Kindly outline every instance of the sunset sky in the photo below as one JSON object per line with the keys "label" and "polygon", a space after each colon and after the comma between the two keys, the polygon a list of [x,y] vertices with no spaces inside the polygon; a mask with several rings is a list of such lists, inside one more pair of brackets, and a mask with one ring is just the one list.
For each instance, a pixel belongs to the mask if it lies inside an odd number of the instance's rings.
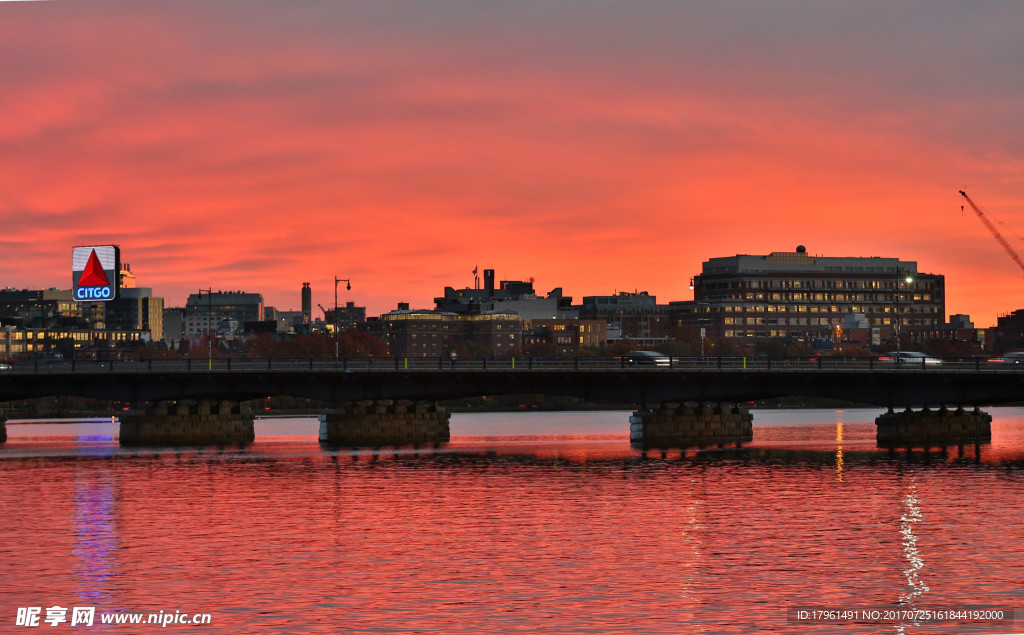
{"label": "sunset sky", "polygon": [[540,293],[560,286],[573,297],[646,289],[662,302],[692,299],[688,284],[706,258],[791,250],[803,243],[812,255],[900,257],[947,278],[947,313],[969,313],[980,327],[1024,305],[1024,274],[970,210],[961,213],[961,188],[984,207],[1016,250],[1024,251],[1024,4],[1016,1],[604,1],[598,0],[349,2],[338,0],[121,1],[55,0],[48,2],[0,2],[0,234],[0,288],[70,288],[72,246],[117,243],[140,284],[177,307],[200,288],[258,292],[277,309],[299,309],[302,281],[312,283],[314,305],[333,306],[334,276],[352,279],[352,291],[338,294],[377,315],[402,302],[428,309],[445,286],[473,286],[473,267],[494,268],[499,279],[534,279]]}

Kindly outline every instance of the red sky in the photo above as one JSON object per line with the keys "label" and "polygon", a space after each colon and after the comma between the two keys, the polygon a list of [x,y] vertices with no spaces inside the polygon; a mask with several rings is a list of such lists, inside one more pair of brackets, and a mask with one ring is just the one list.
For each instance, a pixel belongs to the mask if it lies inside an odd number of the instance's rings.
{"label": "red sky", "polygon": [[979,327],[993,325],[997,315],[1024,307],[1024,274],[972,213],[960,210],[963,188],[993,216],[1014,248],[1024,249],[1024,4],[1013,2],[705,2],[665,1],[383,2],[227,0],[153,3],[70,1],[0,3],[0,273],[0,288],[70,288],[72,246],[117,243],[139,281],[175,307],[200,288],[257,292],[279,309],[299,309],[301,282],[312,282],[314,304],[333,305],[333,277],[351,278],[353,290],[338,295],[380,315],[401,300],[426,309],[445,286],[473,286],[473,266],[496,269],[499,279],[534,279],[540,293],[559,286],[576,298],[639,288],[667,301],[690,299],[689,280],[709,257],[789,251],[803,243],[812,255],[900,257],[947,278],[947,313],[970,313]]}

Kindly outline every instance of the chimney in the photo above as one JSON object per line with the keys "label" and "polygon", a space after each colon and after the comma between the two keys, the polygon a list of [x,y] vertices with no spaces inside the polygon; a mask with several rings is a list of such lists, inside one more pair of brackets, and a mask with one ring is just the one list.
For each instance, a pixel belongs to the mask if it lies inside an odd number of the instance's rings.
{"label": "chimney", "polygon": [[301,308],[303,316],[303,322],[307,323],[311,322],[312,308],[311,293],[310,282],[303,282],[303,285],[301,293]]}

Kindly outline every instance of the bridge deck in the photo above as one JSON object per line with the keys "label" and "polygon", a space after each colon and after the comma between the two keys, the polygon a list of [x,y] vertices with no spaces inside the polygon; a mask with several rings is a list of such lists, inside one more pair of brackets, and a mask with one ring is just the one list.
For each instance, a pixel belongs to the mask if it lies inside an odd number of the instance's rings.
{"label": "bridge deck", "polygon": [[690,400],[744,401],[783,396],[828,397],[888,406],[937,404],[982,405],[1024,400],[1024,366],[981,358],[942,359],[940,363],[895,363],[867,357],[665,357],[654,363],[634,364],[624,358],[589,357],[507,358],[363,358],[263,359],[229,358],[132,361],[21,360],[0,371],[0,401],[55,395],[86,396],[136,402],[178,399],[245,399],[276,395],[289,395],[335,402],[360,399],[415,399],[434,400],[470,396],[516,393],[563,395],[631,403]]}
{"label": "bridge deck", "polygon": [[596,370],[623,369],[636,371],[701,370],[825,370],[836,369],[903,372],[914,370],[961,371],[995,373],[1024,373],[1024,365],[1005,361],[1001,358],[934,358],[897,362],[871,357],[790,357],[757,356],[707,357],[665,357],[656,362],[635,363],[623,357],[467,357],[307,358],[203,358],[131,360],[22,360],[6,366],[0,374],[88,372],[173,372],[267,370],[317,370],[322,371],[351,370],[374,371],[405,370],[577,370]]}

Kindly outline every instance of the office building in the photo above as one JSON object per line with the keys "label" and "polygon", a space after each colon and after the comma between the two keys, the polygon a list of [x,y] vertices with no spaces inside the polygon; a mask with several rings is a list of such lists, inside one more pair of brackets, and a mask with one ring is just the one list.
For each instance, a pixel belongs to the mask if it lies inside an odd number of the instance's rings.
{"label": "office building", "polygon": [[0,290],[0,317],[18,321],[27,326],[44,327],[56,324],[62,324],[72,321],[81,326],[85,326],[83,305],[73,299],[71,290],[48,289],[44,290],[18,290],[10,288]]}
{"label": "office building", "polygon": [[834,257],[812,256],[801,246],[792,252],[774,252],[767,255],[740,255],[711,259],[703,263],[702,273],[693,277],[694,301],[672,304],[675,326],[698,323],[708,329],[710,335],[740,343],[757,338],[786,338],[798,340],[842,339],[844,324],[866,329],[864,345],[877,345],[900,335],[906,344],[935,334],[943,323],[945,312],[944,275],[919,272],[917,262],[878,257]]}
{"label": "office building", "polygon": [[124,331],[104,329],[68,327],[55,327],[33,328],[10,325],[0,325],[0,359],[12,359],[24,356],[42,358],[71,359],[114,359],[121,358],[138,345],[145,342],[144,336],[149,334],[142,331]]}
{"label": "office building", "polygon": [[163,298],[153,297],[151,288],[130,287],[121,289],[117,299],[104,303],[106,329],[120,331],[139,331],[143,333],[140,337],[143,341],[151,341],[156,342],[164,340],[163,323]]}
{"label": "office building", "polygon": [[354,302],[350,301],[343,306],[337,307],[337,317],[334,316],[334,309],[329,310],[327,313],[328,320],[332,325],[337,324],[339,331],[344,331],[350,328],[358,328],[366,323],[366,308],[361,306],[356,306]]}
{"label": "office building", "polygon": [[185,336],[185,309],[180,307],[165,308],[163,314],[163,326],[164,340],[168,348],[173,350],[177,350]]}
{"label": "office building", "polygon": [[582,349],[597,349],[603,347],[607,339],[607,324],[602,320],[591,320],[571,319],[561,320],[526,320],[524,326],[523,340],[521,344],[524,349],[535,344],[545,344],[551,346],[557,354],[573,354],[578,352]]}
{"label": "office building", "polygon": [[645,346],[654,346],[670,339],[672,324],[669,318],[670,306],[657,304],[657,297],[644,292],[623,292],[608,296],[588,296],[583,298],[582,305],[577,307],[580,319],[604,321],[607,325],[607,343],[613,343],[624,339]]}
{"label": "office building", "polygon": [[495,355],[503,355],[521,347],[521,339],[524,323],[522,317],[515,313],[462,314],[400,308],[384,315],[370,323],[370,332],[386,342],[392,355],[399,357],[430,357],[446,355],[461,346],[473,344],[479,350]]}
{"label": "office building", "polygon": [[198,337],[214,328],[221,333],[221,323],[226,320],[231,324],[241,325],[247,322],[255,322],[264,320],[264,302],[261,294],[238,291],[219,291],[211,293],[203,292],[189,295],[186,305],[185,322],[185,333],[187,337]]}

